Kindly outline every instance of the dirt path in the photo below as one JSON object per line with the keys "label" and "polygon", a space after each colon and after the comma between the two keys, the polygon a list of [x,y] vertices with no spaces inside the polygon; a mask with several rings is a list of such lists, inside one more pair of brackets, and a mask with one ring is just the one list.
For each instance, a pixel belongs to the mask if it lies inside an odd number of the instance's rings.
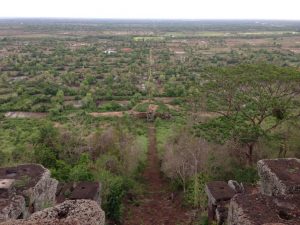
{"label": "dirt path", "polygon": [[156,140],[155,127],[150,125],[148,132],[149,143],[148,150],[148,164],[144,172],[144,177],[146,185],[146,191],[144,195],[138,197],[138,205],[130,204],[129,203],[125,205],[125,216],[124,225],[185,225],[189,224],[189,217],[187,212],[188,211],[181,207],[181,202],[179,198],[172,196],[172,192],[168,191],[168,185],[161,176],[160,171],[160,166],[156,146]]}

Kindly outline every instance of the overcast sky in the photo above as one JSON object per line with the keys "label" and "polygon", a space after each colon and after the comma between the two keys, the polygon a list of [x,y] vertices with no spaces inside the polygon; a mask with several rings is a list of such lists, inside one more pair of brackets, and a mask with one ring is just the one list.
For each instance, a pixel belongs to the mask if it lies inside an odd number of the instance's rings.
{"label": "overcast sky", "polygon": [[0,17],[60,17],[83,18],[145,18],[168,19],[275,19],[300,20],[300,0],[0,0]]}

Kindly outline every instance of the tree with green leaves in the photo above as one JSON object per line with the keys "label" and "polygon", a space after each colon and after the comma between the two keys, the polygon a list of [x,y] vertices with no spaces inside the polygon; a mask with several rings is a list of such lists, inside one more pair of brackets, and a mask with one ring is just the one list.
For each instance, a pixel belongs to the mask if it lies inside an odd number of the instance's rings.
{"label": "tree with green leaves", "polygon": [[91,92],[88,92],[84,98],[83,99],[84,107],[88,108],[89,109],[94,109],[96,106],[93,96]]}
{"label": "tree with green leaves", "polygon": [[58,90],[55,96],[51,98],[52,106],[51,110],[50,108],[50,113],[52,116],[57,115],[61,112],[63,111],[64,107],[64,92],[62,90]]}
{"label": "tree with green leaves", "polygon": [[233,139],[247,147],[246,157],[249,164],[252,164],[253,158],[253,152],[256,144],[261,137],[271,134],[271,131],[287,120],[291,120],[300,117],[299,104],[296,99],[300,92],[300,72],[294,68],[282,67],[266,64],[259,64],[257,65],[242,65],[231,67],[209,69],[203,88],[207,96],[207,104],[212,111],[218,112],[221,116],[205,124],[198,126],[200,134],[215,138],[220,142],[229,139]]}

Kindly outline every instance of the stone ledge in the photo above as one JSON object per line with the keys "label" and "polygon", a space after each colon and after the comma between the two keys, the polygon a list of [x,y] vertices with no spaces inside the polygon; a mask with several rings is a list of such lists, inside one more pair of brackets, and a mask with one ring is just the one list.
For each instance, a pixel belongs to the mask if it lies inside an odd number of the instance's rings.
{"label": "stone ledge", "polygon": [[295,158],[288,158],[286,159],[279,159],[261,160],[257,162],[258,173],[260,177],[261,187],[261,193],[271,196],[291,194],[300,194],[300,160]]}
{"label": "stone ledge", "polygon": [[208,196],[208,197],[212,204],[217,205],[218,202],[223,201],[227,201],[231,199],[235,194],[234,190],[230,188],[228,184],[226,182],[222,181],[213,181],[206,184],[205,190]]}
{"label": "stone ledge", "polygon": [[230,203],[229,209],[228,220],[228,224],[235,225],[251,225],[272,224],[276,224],[295,225],[300,224],[300,195],[279,196],[273,197],[261,194],[236,194],[232,199]]}
{"label": "stone ledge", "polygon": [[95,201],[91,200],[68,200],[54,207],[50,208],[37,212],[33,214],[26,220],[12,220],[1,223],[0,225],[42,225],[40,224],[47,225],[105,225],[105,213]]}
{"label": "stone ledge", "polygon": [[[58,181],[50,177],[50,171],[41,165],[39,164],[25,164],[12,167],[0,168],[0,178],[1,182],[0,191],[0,218],[11,219],[23,218],[27,218],[31,213],[41,210],[50,205],[50,206],[55,204],[55,195]],[[0,219],[2,221],[5,219]],[[19,199],[23,199],[22,201]]]}

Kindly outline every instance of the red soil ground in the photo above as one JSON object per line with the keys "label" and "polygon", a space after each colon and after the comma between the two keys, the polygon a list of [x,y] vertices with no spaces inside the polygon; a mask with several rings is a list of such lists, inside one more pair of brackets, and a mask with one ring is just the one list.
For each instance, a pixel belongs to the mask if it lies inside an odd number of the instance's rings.
{"label": "red soil ground", "polygon": [[138,197],[137,201],[139,204],[126,203],[124,208],[125,214],[124,225],[184,225],[191,224],[190,216],[187,210],[182,207],[182,202],[178,196],[173,196],[172,192],[169,189],[168,183],[161,177],[159,159],[157,154],[156,141],[155,127],[150,125],[148,133],[149,142],[148,151],[148,164],[145,170],[143,175],[145,180],[146,185],[146,190],[144,195]]}

